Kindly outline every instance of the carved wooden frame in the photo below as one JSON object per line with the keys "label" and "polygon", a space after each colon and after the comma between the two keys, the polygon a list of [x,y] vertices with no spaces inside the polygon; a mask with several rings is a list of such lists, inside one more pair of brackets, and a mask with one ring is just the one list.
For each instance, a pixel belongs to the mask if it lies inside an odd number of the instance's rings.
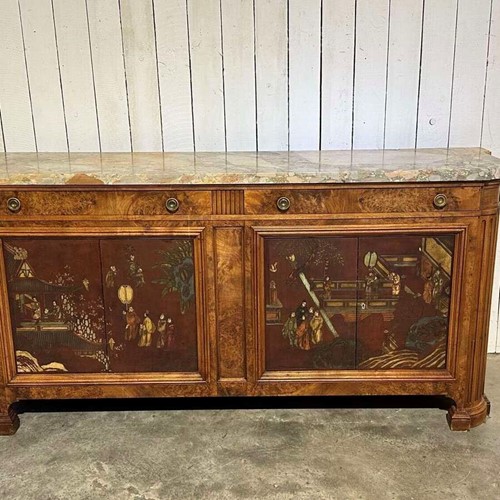
{"label": "carved wooden frame", "polygon": [[[445,387],[457,380],[457,346],[459,333],[459,322],[462,306],[461,295],[464,287],[463,268],[466,255],[466,243],[468,235],[468,226],[461,223],[426,221],[412,223],[411,228],[405,225],[381,224],[375,228],[371,225],[353,225],[301,226],[297,225],[271,226],[251,226],[254,243],[253,267],[254,271],[253,288],[253,303],[255,334],[252,350],[248,355],[254,358],[254,371],[250,376],[257,386],[268,389],[284,383],[289,384],[293,394],[298,384],[303,385],[302,390],[308,394],[394,394],[394,381],[402,385],[418,383],[429,388],[425,391],[419,386],[419,393],[434,393],[433,386]],[[382,370],[299,370],[265,371],[265,286],[264,245],[266,237],[294,237],[306,235],[313,236],[354,236],[358,237],[401,233],[418,235],[441,234],[454,234],[456,238],[452,269],[452,287],[448,333],[446,368],[437,370],[420,370],[404,369]],[[377,384],[375,392],[368,389],[373,383]],[[279,394],[287,394],[281,390]],[[442,393],[442,388],[436,392]],[[408,392],[403,389],[403,394]]]}
{"label": "carved wooden frame", "polygon": [[[0,344],[3,348],[5,365],[5,378],[8,387],[47,386],[54,387],[72,385],[93,384],[114,386],[121,384],[127,385],[150,384],[209,384],[211,379],[209,334],[205,311],[206,292],[205,275],[205,244],[204,239],[205,227],[191,227],[187,226],[183,228],[155,227],[146,231],[142,228],[121,227],[118,223],[114,228],[79,227],[74,229],[43,227],[32,230],[25,228],[0,228],[0,248],[3,248],[3,238],[11,237],[48,238],[52,237],[85,238],[127,238],[132,237],[171,238],[180,237],[192,239],[194,250],[196,323],[198,372],[165,372],[143,373],[138,372],[116,373],[75,373],[53,374],[47,373],[39,374],[17,373],[10,314],[0,314]],[[9,303],[7,287],[0,287],[0,308],[4,311],[9,311]],[[5,278],[5,264],[3,252],[0,258],[0,277]]]}

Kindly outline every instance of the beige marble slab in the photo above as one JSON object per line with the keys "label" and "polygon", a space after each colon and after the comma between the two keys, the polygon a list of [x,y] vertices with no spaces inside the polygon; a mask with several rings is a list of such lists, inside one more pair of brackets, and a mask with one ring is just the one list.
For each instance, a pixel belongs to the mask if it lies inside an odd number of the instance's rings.
{"label": "beige marble slab", "polygon": [[457,149],[435,149],[368,151],[335,151],[236,153],[141,153],[135,154],[113,153],[81,153],[68,155],[63,153],[42,153],[38,154],[12,153],[0,156],[0,185],[45,185],[101,183],[108,184],[264,184],[287,183],[351,183],[384,182],[486,181],[500,178],[500,160],[491,156],[488,151],[475,148]]}

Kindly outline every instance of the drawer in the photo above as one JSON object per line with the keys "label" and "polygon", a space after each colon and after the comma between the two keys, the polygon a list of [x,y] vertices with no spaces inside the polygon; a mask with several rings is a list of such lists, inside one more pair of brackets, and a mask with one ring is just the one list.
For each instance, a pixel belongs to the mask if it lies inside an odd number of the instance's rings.
{"label": "drawer", "polygon": [[53,189],[55,190],[6,190],[0,192],[0,217],[23,217],[56,216],[69,217],[104,216],[164,216],[168,217],[204,215],[211,214],[211,191],[177,190],[99,190],[101,189],[79,191]]}
{"label": "drawer", "polygon": [[[421,187],[404,187],[400,185],[392,187],[373,187],[365,188],[337,187],[329,189],[301,189],[297,187],[289,187],[269,189],[248,189],[245,194],[245,213],[258,215],[262,214],[269,215],[278,214],[284,212],[292,214],[341,214],[364,213],[397,213],[432,212],[440,213],[451,211],[471,211],[480,209],[481,195],[481,188],[476,186],[466,187],[427,186]],[[282,209],[277,208],[280,199],[283,204]]]}

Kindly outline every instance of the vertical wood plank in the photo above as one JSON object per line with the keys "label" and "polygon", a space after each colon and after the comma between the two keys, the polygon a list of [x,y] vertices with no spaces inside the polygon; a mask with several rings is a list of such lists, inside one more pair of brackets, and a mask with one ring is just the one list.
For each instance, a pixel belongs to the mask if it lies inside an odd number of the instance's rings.
{"label": "vertical wood plank", "polygon": [[[484,117],[482,141],[482,146],[490,150],[495,155],[500,157],[500,0],[494,0],[491,22],[490,39],[488,61],[487,81],[484,108]],[[498,340],[500,341],[500,335]]]}
{"label": "vertical wood plank", "polygon": [[16,151],[23,152],[36,151],[36,147],[34,133],[26,68],[18,4],[17,0],[6,0],[2,2],[0,21],[0,31],[1,35],[0,52],[0,100],[2,107],[3,134],[5,138],[5,146],[8,151]]}
{"label": "vertical wood plank", "polygon": [[289,134],[290,150],[315,150],[319,148],[320,122],[320,82],[321,0],[289,0]]}
{"label": "vertical wood plank", "polygon": [[498,239],[497,241],[494,276],[493,280],[493,284],[491,308],[489,328],[488,347],[488,352],[500,352],[499,324],[500,302],[500,247]]}
{"label": "vertical wood plank", "polygon": [[68,150],[63,100],[58,63],[51,0],[20,0],[20,7],[25,43],[27,69],[32,101],[34,126],[39,151],[62,152]]}
{"label": "vertical wood plank", "polygon": [[354,133],[353,144],[355,149],[379,149],[383,147],[384,139],[385,106],[386,98],[386,75],[389,11],[389,0],[358,0],[358,4],[356,24],[356,56],[354,102]]}
{"label": "vertical wood plank", "polygon": [[288,150],[288,71],[287,4],[286,0],[255,0],[256,67],[257,95],[257,128],[259,151]]}
{"label": "vertical wood plank", "polygon": [[128,112],[128,108],[122,49],[118,0],[104,2],[100,0],[86,0],[89,26],[91,48],[100,136],[102,152],[127,152],[131,150],[131,145]]}
{"label": "vertical wood plank", "polygon": [[221,0],[225,86],[226,130],[227,150],[232,151],[251,151],[256,149],[255,79],[254,74],[254,29],[253,0]]}
{"label": "vertical wood plank", "polygon": [[152,5],[151,0],[120,0],[123,44],[125,61],[126,80],[128,95],[132,149],[135,152],[162,151],[162,136],[155,39]]}
{"label": "vertical wood plank", "polygon": [[[484,117],[483,124],[482,145],[486,148],[490,149],[494,155],[500,156],[500,0],[494,0],[491,20],[486,91],[484,106]],[[500,232],[497,242],[497,250],[493,290],[492,295],[493,297],[490,323],[489,352],[500,352],[500,306],[499,302],[500,294]]]}
{"label": "vertical wood plank", "polygon": [[192,74],[194,123],[195,133],[195,147],[197,151],[222,151],[226,150],[225,137],[225,118],[223,88],[222,63],[221,29],[220,6],[219,0],[188,0],[188,9]]}
{"label": "vertical wood plank", "polygon": [[59,58],[62,84],[64,92],[64,98],[69,147],[70,151],[99,151],[100,149],[91,60],[88,32],[88,27],[85,0],[53,0],[55,28],[59,53]]}
{"label": "vertical wood plank", "polygon": [[355,12],[355,0],[326,0],[323,5],[322,78],[321,129],[322,149],[350,149],[352,144],[352,117],[354,70],[354,34]]}
{"label": "vertical wood plank", "polygon": [[163,141],[165,151],[194,151],[191,89],[187,24],[186,0],[171,0],[167,2],[160,0],[155,0],[154,5],[158,59],[158,63],[163,130]]}
{"label": "vertical wood plank", "polygon": [[457,0],[426,0],[423,35],[423,48],[421,70],[421,83],[418,114],[417,147],[447,147],[448,143],[451,102],[455,46]]}
{"label": "vertical wood plank", "polygon": [[388,76],[385,139],[384,147],[390,149],[411,148],[415,147],[417,110],[420,66],[423,0],[411,2],[404,0],[392,0],[391,5],[389,49],[387,74]]}
{"label": "vertical wood plank", "polygon": [[5,143],[4,138],[3,125],[1,109],[0,110],[0,153],[4,153],[5,151]]}
{"label": "vertical wood plank", "polygon": [[481,141],[482,120],[488,46],[488,41],[491,7],[491,0],[459,1],[455,66],[453,86],[453,93],[451,113],[450,142],[450,147],[476,147]]}

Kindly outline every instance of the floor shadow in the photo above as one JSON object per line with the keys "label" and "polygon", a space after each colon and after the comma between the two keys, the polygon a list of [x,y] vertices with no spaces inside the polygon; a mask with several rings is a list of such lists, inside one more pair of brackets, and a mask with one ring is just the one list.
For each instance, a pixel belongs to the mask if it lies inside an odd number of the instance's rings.
{"label": "floor shadow", "polygon": [[213,398],[149,398],[64,400],[36,400],[22,401],[15,404],[17,413],[34,412],[90,412],[113,411],[148,411],[171,410],[218,410],[291,409],[357,409],[436,408],[448,410],[453,403],[451,399],[441,396],[295,396],[291,397],[235,397]]}

